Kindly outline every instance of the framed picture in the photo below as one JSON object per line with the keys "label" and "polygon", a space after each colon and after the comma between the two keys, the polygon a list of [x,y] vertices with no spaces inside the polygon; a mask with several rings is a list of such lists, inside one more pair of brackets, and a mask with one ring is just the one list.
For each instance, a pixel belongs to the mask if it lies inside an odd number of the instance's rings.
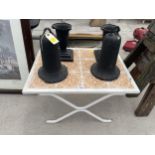
{"label": "framed picture", "polygon": [[[28,59],[32,53],[31,49],[31,54],[26,52],[26,49],[29,49],[29,45],[26,45],[24,41],[28,39],[26,36],[23,37],[25,30],[23,32],[22,27],[22,22],[29,21],[27,20],[23,21],[18,19],[17,20],[13,19],[15,20],[0,20],[0,91],[6,92],[13,91],[21,91],[23,87],[28,76],[30,67],[31,67],[29,62]],[[32,43],[32,39],[31,37],[31,41]]]}

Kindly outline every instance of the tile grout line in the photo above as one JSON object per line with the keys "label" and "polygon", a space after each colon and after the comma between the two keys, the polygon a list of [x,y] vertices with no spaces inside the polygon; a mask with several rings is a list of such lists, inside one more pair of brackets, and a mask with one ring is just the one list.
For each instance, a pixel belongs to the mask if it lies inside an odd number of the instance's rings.
{"label": "tile grout line", "polygon": [[79,49],[78,53],[79,51],[78,57],[79,55],[79,63],[80,67],[79,65],[80,69],[79,67],[80,71],[80,80],[81,78],[80,83],[80,87],[83,88],[84,88],[84,82],[83,71],[81,57],[81,51]]}

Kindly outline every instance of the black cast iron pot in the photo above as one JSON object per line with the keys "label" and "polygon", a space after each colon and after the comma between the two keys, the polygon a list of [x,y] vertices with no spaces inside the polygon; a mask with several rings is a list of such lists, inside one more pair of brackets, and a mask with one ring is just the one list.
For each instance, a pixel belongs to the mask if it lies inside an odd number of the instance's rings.
{"label": "black cast iron pot", "polygon": [[121,41],[121,37],[117,35],[114,33],[108,33],[104,36],[103,41],[103,45],[102,50],[98,59],[96,59],[96,63],[92,65],[91,69],[91,73],[97,78],[101,79],[102,80],[111,81],[118,78],[120,74],[120,70],[119,69],[116,65],[117,58],[119,51]]}
{"label": "black cast iron pot", "polygon": [[[103,32],[103,38],[104,40],[104,36],[109,33],[116,33],[114,34],[119,35],[120,27],[116,25],[110,24],[106,24],[102,26],[101,25],[101,29]],[[104,45],[102,40],[102,48],[99,50],[95,50],[94,55],[95,53],[95,57],[97,60],[100,56],[100,53],[104,50],[102,49]]]}
{"label": "black cast iron pot", "polygon": [[[62,65],[60,59],[60,54],[58,50],[58,43],[54,44],[52,44],[46,36],[52,34],[53,35],[52,31],[48,28],[45,28],[43,33],[40,39],[41,54],[42,58],[42,62],[43,64],[41,68],[39,69],[38,74],[41,79],[48,83],[54,83],[59,82],[63,80],[67,77],[68,73],[66,66]],[[46,32],[46,35],[45,34]]]}
{"label": "black cast iron pot", "polygon": [[52,25],[52,28],[56,30],[56,34],[59,41],[60,41],[59,45],[60,47],[59,51],[60,49],[60,59],[63,61],[73,61],[73,51],[71,49],[67,49],[68,42],[69,32],[72,28],[72,26],[70,24],[66,23],[56,23]]}

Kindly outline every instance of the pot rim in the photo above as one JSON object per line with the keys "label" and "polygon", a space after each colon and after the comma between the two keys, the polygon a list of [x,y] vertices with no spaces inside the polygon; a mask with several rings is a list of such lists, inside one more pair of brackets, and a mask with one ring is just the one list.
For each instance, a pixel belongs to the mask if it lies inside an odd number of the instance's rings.
{"label": "pot rim", "polygon": [[52,25],[52,28],[58,30],[71,30],[72,29],[72,25],[68,23],[64,23],[66,22],[62,23],[56,23]]}
{"label": "pot rim", "polygon": [[101,30],[105,31],[103,30],[105,30],[109,32],[119,32],[120,31],[120,27],[116,25],[112,24],[106,24],[101,26]]}

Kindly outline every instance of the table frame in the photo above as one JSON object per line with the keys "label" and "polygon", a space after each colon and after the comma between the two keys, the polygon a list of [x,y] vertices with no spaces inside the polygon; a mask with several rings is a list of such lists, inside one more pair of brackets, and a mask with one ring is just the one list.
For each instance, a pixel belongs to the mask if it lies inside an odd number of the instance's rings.
{"label": "table frame", "polygon": [[[60,101],[66,105],[73,108],[73,110],[62,116],[56,119],[52,120],[48,120],[45,122],[50,123],[57,123],[77,113],[82,112],[83,112],[102,122],[107,123],[113,121],[110,119],[102,118],[89,110],[87,109],[94,106],[101,102],[106,100],[114,96],[117,96],[129,94],[137,94],[140,92],[139,89],[131,76],[123,61],[119,55],[118,58],[122,64],[124,69],[127,74],[128,78],[130,79],[132,84],[135,87],[130,89],[129,88],[123,89],[119,88],[117,89],[107,88],[109,89],[102,88],[104,89],[86,89],[84,88],[80,89],[74,88],[76,89],[60,89],[62,88],[54,89],[39,89],[33,88],[33,89],[28,87],[29,80],[31,80],[32,74],[32,72],[30,72],[30,74],[26,83],[23,90],[23,94],[37,94],[43,96],[50,96]],[[93,101],[84,106],[77,106],[73,103],[60,96],[59,94],[104,94],[104,96],[100,97],[100,98]],[[32,69],[33,71],[33,67],[34,67],[33,65]],[[75,49],[77,49],[76,47]],[[86,50],[88,50],[87,48]],[[96,50],[95,48],[94,50]]]}
{"label": "table frame", "polygon": [[108,122],[112,122],[112,120],[110,119],[102,118],[99,116],[95,114],[89,110],[87,109],[94,106],[103,101],[107,100],[107,99],[112,97],[114,96],[123,95],[121,94],[108,94],[104,96],[100,97],[100,98],[93,101],[84,106],[77,106],[73,103],[60,96],[56,94],[46,94],[47,96],[51,96],[56,99],[60,101],[65,104],[74,109],[75,110],[73,110],[70,112],[69,112],[66,114],[56,119],[52,120],[48,120],[45,122],[50,123],[57,123],[77,113],[82,112],[83,112],[91,116],[101,122],[108,123]]}

